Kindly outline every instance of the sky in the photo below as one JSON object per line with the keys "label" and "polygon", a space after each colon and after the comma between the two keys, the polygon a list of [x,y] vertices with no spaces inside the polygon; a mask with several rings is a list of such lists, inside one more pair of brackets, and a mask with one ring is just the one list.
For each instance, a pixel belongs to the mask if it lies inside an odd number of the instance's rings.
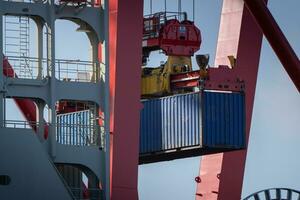
{"label": "sky", "polygon": [[[257,85],[251,129],[250,141],[248,149],[242,196],[243,198],[259,190],[274,187],[287,187],[300,190],[300,161],[298,152],[300,151],[300,95],[293,84],[266,40],[264,39],[261,53],[260,66]],[[201,157],[190,158],[139,166],[139,199],[144,200],[178,200],[195,198],[196,186],[194,179],[198,175]],[[202,41],[201,50],[196,54],[204,54],[209,53],[211,58],[209,65],[213,65],[218,33],[218,29],[222,4],[222,0],[196,0],[195,13],[195,21],[202,34]],[[56,54],[57,58],[90,60],[90,49],[87,37],[83,34],[73,32],[78,27],[70,22],[59,20],[56,25]],[[299,57],[300,54],[300,0],[269,0],[269,8]],[[22,115],[17,110],[12,101],[7,101],[8,108],[7,113],[8,119],[22,119]],[[162,54],[154,53],[150,57],[149,66],[157,66],[166,58]],[[182,10],[189,12],[189,17],[192,21],[192,0],[183,0]],[[162,11],[164,7],[163,0],[153,0],[152,12]],[[177,11],[177,0],[167,0],[167,11]],[[144,10],[146,15],[150,13],[149,0],[145,0]]]}

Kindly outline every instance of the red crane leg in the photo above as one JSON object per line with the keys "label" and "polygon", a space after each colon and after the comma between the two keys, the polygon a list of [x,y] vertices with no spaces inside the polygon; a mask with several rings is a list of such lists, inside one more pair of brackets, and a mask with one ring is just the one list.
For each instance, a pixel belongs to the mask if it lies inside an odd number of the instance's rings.
{"label": "red crane leg", "polygon": [[286,38],[267,7],[266,3],[262,0],[244,0],[247,7],[251,12],[251,13],[260,27],[282,64],[285,69],[294,83],[300,93],[300,62],[296,54]]}
{"label": "red crane leg", "polygon": [[[14,98],[14,100],[16,104],[21,111],[23,115],[35,132],[36,131],[37,131],[36,123],[37,119],[36,112],[36,107],[33,101],[29,99],[20,99]],[[12,67],[6,58],[4,56],[3,65],[3,74],[8,77],[17,77]],[[48,127],[49,126],[45,125],[44,138],[46,139],[48,136]]]}
{"label": "red crane leg", "polygon": [[[237,55],[237,62],[235,67],[230,74],[226,74],[222,73],[222,70],[211,70],[210,75],[210,80],[215,81],[224,80],[224,76],[229,78],[239,77],[240,79],[245,81],[246,109],[246,138],[249,138],[252,113],[255,91],[257,76],[260,54],[262,39],[262,33],[247,8],[242,4],[240,0],[223,0],[223,6],[218,45],[226,46],[230,47],[225,51],[217,51],[216,59],[216,63],[221,64],[227,64],[225,63],[220,63],[229,55]],[[241,195],[247,150],[242,151],[230,152],[222,154],[212,155],[203,157],[200,170],[200,181],[197,186],[196,200],[239,200]],[[242,23],[233,26],[233,21]]]}
{"label": "red crane leg", "polygon": [[[36,114],[36,108],[34,103],[32,100],[24,99],[14,99],[15,102],[28,122],[32,122],[33,123],[29,123],[36,132],[36,128],[35,123],[37,119]],[[3,74],[8,77],[17,77],[12,67],[9,63],[8,61],[4,56],[3,65]]]}
{"label": "red crane leg", "polygon": [[111,175],[111,199],[116,200],[122,199],[131,200],[138,199],[137,185],[138,173],[139,143],[139,118],[141,105],[140,104],[141,66],[143,18],[143,1],[139,0],[126,1],[122,0],[109,0],[109,34],[110,90],[111,94],[110,98],[111,110]]}

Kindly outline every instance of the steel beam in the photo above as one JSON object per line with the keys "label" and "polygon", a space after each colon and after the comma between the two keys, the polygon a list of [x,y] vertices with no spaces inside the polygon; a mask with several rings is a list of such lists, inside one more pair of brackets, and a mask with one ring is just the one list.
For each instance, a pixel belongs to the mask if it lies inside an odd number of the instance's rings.
{"label": "steel beam", "polygon": [[40,21],[42,20],[35,20],[37,27],[37,38],[38,60],[38,72],[37,79],[42,80],[43,78],[43,62],[42,64],[43,56],[43,48],[44,50],[43,43],[43,28],[44,24]]}
{"label": "steel beam", "polygon": [[[5,95],[4,90],[4,76],[2,72],[4,67],[2,62],[4,58],[3,53],[3,33],[4,33],[3,28],[3,16],[0,8],[0,38],[1,36],[0,43],[0,127],[1,129],[4,125],[5,115],[4,111],[5,111],[4,107],[4,103],[5,99],[4,100]],[[1,6],[1,1],[0,4]]]}
{"label": "steel beam", "polygon": [[280,61],[290,77],[294,83],[300,93],[300,63],[299,59],[291,46],[272,15],[267,6],[264,0],[244,0],[245,3],[258,24],[269,42]]}
{"label": "steel beam", "polygon": [[138,199],[137,187],[138,171],[139,145],[139,118],[141,105],[140,104],[141,66],[142,45],[143,15],[143,1],[139,0],[126,1],[122,0],[110,0],[109,3],[109,41],[110,87],[111,97],[110,101],[111,107],[111,116],[110,114],[111,124],[111,199],[115,200],[124,199],[129,199],[131,200]]}
{"label": "steel beam", "polygon": [[[226,64],[228,63],[223,63],[228,55],[236,55],[237,59],[236,67],[234,67],[230,73],[224,74],[222,70],[213,69],[210,73],[210,80],[215,81],[223,81],[224,79],[233,80],[237,78],[237,77],[245,83],[246,108],[246,134],[247,142],[249,137],[252,113],[256,84],[262,39],[262,33],[250,13],[248,9],[244,6],[240,0],[224,0],[223,5],[219,36],[216,59],[215,63],[222,64]],[[239,151],[207,156],[202,159],[200,172],[196,196],[196,200],[225,200],[229,199],[236,200],[241,198],[243,180],[247,150]],[[222,50],[221,46],[228,47],[226,51]],[[234,21],[240,23],[240,24],[235,23],[235,27],[232,23]]]}

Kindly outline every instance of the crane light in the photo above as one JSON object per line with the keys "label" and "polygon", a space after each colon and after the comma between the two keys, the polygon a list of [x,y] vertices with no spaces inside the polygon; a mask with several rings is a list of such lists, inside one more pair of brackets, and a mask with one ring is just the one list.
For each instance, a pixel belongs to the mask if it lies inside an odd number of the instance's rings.
{"label": "crane light", "polygon": [[196,55],[196,60],[198,65],[200,69],[206,69],[208,65],[209,59],[209,54],[204,54],[202,55]]}

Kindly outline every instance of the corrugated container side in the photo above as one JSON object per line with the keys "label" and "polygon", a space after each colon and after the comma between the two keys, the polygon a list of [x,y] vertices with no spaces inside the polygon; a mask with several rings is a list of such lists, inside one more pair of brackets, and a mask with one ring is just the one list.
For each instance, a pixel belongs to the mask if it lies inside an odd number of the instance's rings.
{"label": "corrugated container side", "polygon": [[212,92],[207,91],[203,92],[184,94],[171,96],[143,101],[144,107],[141,112],[140,131],[140,154],[155,153],[175,149],[194,147],[214,150],[235,149],[243,148],[245,143],[245,117],[244,94],[240,93]]}
{"label": "corrugated container side", "polygon": [[142,148],[142,152],[147,152],[160,151],[162,147],[162,137],[161,139],[162,133],[162,127],[159,123],[162,119],[161,110],[161,106],[160,108],[161,102],[158,100],[153,100],[146,103],[144,103],[144,108],[145,112],[142,112],[141,117],[141,125],[143,125],[142,129],[145,134],[145,138],[141,141],[140,146],[144,148]]}
{"label": "corrugated container side", "polygon": [[85,111],[71,112],[73,113],[62,114],[57,116],[57,142],[62,144],[69,145],[87,145],[89,141],[88,140],[92,133],[90,132],[92,131],[91,126],[92,126],[91,121],[91,115],[92,113],[88,110],[83,110]]}
{"label": "corrugated container side", "polygon": [[214,148],[218,147],[229,148],[240,148],[244,146],[245,138],[245,115],[244,98],[244,94],[240,93],[230,93],[208,92],[204,92],[202,95],[202,108],[203,140],[203,145],[209,147]]}
{"label": "corrugated container side", "polygon": [[200,110],[200,102],[199,93],[192,93],[188,94],[178,95],[143,101],[144,107],[141,112],[140,135],[140,153],[158,152],[161,151],[181,148],[193,146],[200,144],[199,134]]}

